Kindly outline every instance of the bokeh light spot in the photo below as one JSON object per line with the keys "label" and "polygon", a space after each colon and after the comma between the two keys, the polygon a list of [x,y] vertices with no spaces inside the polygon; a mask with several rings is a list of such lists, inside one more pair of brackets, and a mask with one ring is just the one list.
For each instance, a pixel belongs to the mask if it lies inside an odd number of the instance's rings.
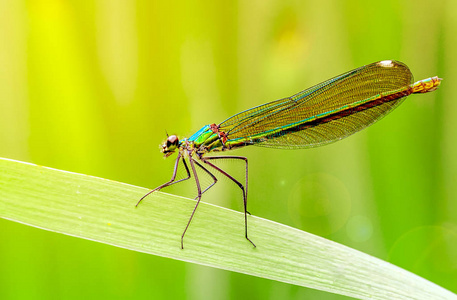
{"label": "bokeh light spot", "polygon": [[306,231],[319,235],[328,235],[337,231],[346,223],[351,209],[351,205],[350,196],[343,182],[334,176],[326,173],[314,173],[306,176],[297,181],[290,192],[288,202],[289,213],[296,226]]}
{"label": "bokeh light spot", "polygon": [[372,237],[373,231],[373,227],[372,223],[370,219],[364,216],[357,215],[350,218],[346,225],[347,234],[350,239],[355,242],[364,242],[368,240]]}

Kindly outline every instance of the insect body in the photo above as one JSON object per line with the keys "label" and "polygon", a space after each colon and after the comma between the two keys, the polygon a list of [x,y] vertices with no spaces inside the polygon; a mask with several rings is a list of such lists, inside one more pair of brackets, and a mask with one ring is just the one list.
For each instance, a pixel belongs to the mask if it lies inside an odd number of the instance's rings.
{"label": "insect body", "polygon": [[[431,92],[437,89],[442,81],[439,77],[433,77],[413,83],[413,77],[407,65],[397,61],[387,60],[366,65],[335,77],[289,97],[255,107],[237,114],[218,124],[206,125],[189,138],[180,139],[175,135],[170,135],[162,145],[161,152],[167,157],[174,153],[178,152],[171,180],[150,191],[140,199],[137,205],[148,195],[163,188],[188,179],[193,175],[195,180],[198,193],[196,198],[197,202],[181,237],[181,248],[183,248],[183,238],[189,226],[203,194],[218,181],[212,171],[216,170],[237,184],[243,193],[245,224],[245,237],[255,247],[254,243],[249,239],[247,231],[247,213],[248,164],[247,158],[240,156],[204,156],[208,153],[226,151],[250,145],[286,149],[312,148],[340,140],[376,122],[395,108],[410,94]],[[246,181],[244,185],[212,162],[223,159],[236,159],[245,161],[246,173]],[[214,179],[211,185],[202,190],[196,171],[197,166]],[[175,180],[180,160],[186,169],[187,178]],[[185,161],[189,161],[190,169]]]}

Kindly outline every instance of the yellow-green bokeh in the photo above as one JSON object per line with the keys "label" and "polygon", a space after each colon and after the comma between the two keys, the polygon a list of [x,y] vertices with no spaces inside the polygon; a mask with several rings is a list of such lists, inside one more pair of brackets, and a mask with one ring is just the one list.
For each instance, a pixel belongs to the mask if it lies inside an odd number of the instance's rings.
{"label": "yellow-green bokeh", "polygon": [[[434,93],[412,96],[390,115],[374,126],[338,143],[316,149],[289,151],[249,147],[234,153],[248,157],[250,165],[249,211],[254,214],[317,234],[393,263],[455,292],[457,288],[457,91],[457,34],[457,1],[294,1],[290,0],[225,2],[219,1],[64,1],[14,1],[0,0],[0,156],[153,188],[171,177],[173,158],[163,160],[158,148],[167,131],[185,137],[207,124],[220,122],[235,113],[269,101],[288,96],[343,72],[378,60],[395,59],[408,64],[417,80],[436,75],[444,78],[441,88]],[[115,248],[0,220],[0,299],[7,299],[138,298],[237,299],[339,299],[345,297],[248,276]],[[239,190],[228,181],[221,180],[203,199],[238,210],[242,208]],[[190,184],[173,190],[192,197],[195,192]],[[238,164],[227,166],[236,173]],[[124,199],[133,205],[139,199]]]}

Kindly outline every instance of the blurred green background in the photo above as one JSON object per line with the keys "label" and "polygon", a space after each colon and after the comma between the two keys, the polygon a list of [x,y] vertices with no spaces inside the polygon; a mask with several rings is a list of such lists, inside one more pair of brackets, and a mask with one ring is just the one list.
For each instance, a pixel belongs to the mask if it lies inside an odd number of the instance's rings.
{"label": "blurred green background", "polygon": [[[249,209],[251,213],[316,234],[398,265],[455,292],[457,288],[457,91],[453,84],[457,78],[457,1],[293,1],[289,0],[224,2],[210,1],[12,1],[2,0],[0,6],[0,156],[152,188],[170,179],[174,159],[163,160],[158,148],[167,131],[185,138],[206,124],[217,123],[242,110],[290,95],[348,70],[380,60],[395,59],[407,63],[417,80],[437,75],[444,78],[441,88],[434,93],[412,96],[381,122],[343,141],[320,148],[292,151],[248,147],[232,154],[248,156],[250,164]],[[118,299],[141,298],[229,299],[341,299],[345,297],[240,274],[130,251],[41,230],[0,219],[0,299]],[[227,180],[222,180],[203,200],[242,211],[240,191]],[[165,191],[193,197],[196,192],[190,184]],[[241,165],[231,164],[228,169],[236,173]],[[124,199],[131,206],[139,199]]]}

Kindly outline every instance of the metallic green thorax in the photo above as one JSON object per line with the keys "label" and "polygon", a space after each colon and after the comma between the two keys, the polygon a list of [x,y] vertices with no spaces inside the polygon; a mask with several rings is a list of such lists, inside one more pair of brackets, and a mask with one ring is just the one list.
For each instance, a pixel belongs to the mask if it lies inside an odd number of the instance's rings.
{"label": "metallic green thorax", "polygon": [[[192,146],[195,150],[198,155],[202,155],[206,153],[213,152],[217,152],[230,150],[244,146],[252,144],[248,142],[244,139],[243,140],[239,139],[234,141],[228,140],[223,143],[219,135],[213,131],[210,127],[210,125],[206,125],[198,131],[187,140]],[[181,146],[185,144],[185,140],[181,140],[180,142]]]}
{"label": "metallic green thorax", "polygon": [[[197,153],[202,154],[209,152],[216,151],[222,151],[223,144],[222,143],[217,134],[212,131],[211,129],[207,129],[208,125],[204,127],[206,129],[206,130],[199,135],[194,141],[193,139],[193,145],[196,150]],[[189,141],[192,142],[191,138]]]}

